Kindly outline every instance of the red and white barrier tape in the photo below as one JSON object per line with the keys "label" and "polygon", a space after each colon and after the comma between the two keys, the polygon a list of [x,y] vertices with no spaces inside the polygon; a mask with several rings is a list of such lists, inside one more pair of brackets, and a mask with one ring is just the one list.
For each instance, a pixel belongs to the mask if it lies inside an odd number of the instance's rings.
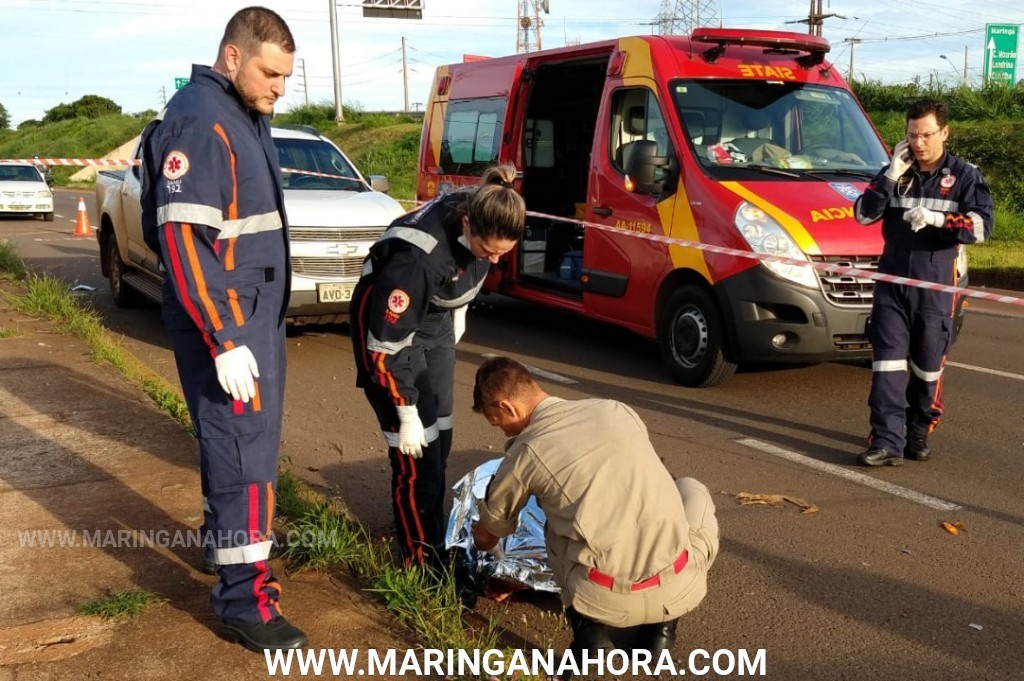
{"label": "red and white barrier tape", "polygon": [[812,268],[832,274],[843,274],[871,280],[918,287],[923,289],[950,293],[967,297],[1013,305],[1024,306],[1024,298],[994,294],[972,289],[947,285],[906,277],[897,276],[830,263],[813,262],[768,254],[746,251],[659,235],[638,233],[606,225],[530,211],[526,211],[528,216],[548,219],[580,225],[586,228],[594,228],[622,235],[711,252],[758,260]]}
{"label": "red and white barrier tape", "polygon": [[63,166],[77,166],[82,167],[86,166],[117,167],[140,165],[141,161],[137,159],[98,159],[56,158],[39,158],[37,159],[0,159],[0,163],[16,163],[32,165]]}
{"label": "red and white barrier tape", "polygon": [[289,168],[281,168],[281,173],[290,173],[309,176],[336,179],[350,180],[358,182],[362,182],[361,178],[341,175],[325,173],[320,172]]}
{"label": "red and white barrier tape", "polygon": [[[89,159],[67,158],[39,158],[37,159],[0,159],[0,163],[14,163],[31,165],[95,167],[126,167],[142,165],[140,159]],[[323,173],[290,168],[281,168],[282,172],[319,177],[357,181],[362,182],[361,178],[334,174]]]}

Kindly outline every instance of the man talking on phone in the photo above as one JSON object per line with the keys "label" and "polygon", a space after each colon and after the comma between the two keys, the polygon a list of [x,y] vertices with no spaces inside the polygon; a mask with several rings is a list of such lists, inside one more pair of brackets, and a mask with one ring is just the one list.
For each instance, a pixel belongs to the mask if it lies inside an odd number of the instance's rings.
{"label": "man talking on phone", "polygon": [[[994,207],[990,192],[977,168],[945,151],[945,143],[949,135],[947,107],[941,100],[925,99],[913,103],[906,114],[906,138],[895,146],[891,162],[872,181],[855,203],[855,218],[865,226],[881,219],[884,247],[878,269],[882,273],[950,285],[957,284],[959,255],[966,244],[982,243],[991,235]],[[927,436],[936,428],[942,413],[942,372],[953,337],[956,295],[910,285],[877,281],[875,287],[868,337],[873,347],[872,380],[869,397],[871,431],[867,448],[858,459],[865,466],[899,466],[907,459],[926,462],[931,456]]]}

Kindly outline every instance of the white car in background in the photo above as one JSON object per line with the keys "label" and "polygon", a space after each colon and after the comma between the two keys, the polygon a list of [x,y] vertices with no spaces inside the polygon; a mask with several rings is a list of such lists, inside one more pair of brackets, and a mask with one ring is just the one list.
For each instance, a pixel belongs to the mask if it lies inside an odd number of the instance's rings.
{"label": "white car in background", "polygon": [[40,215],[47,222],[54,221],[54,208],[53,195],[44,177],[34,165],[15,163],[0,163],[0,214]]}
{"label": "white car in background", "polygon": [[[351,297],[369,249],[394,219],[406,212],[399,202],[388,196],[389,184],[384,176],[363,176],[335,144],[309,126],[279,127],[271,128],[282,171],[285,205],[289,223],[292,276],[291,295],[286,316],[294,323],[330,323],[347,319]],[[98,174],[96,188],[99,215],[97,232],[103,274],[108,278],[115,303],[124,307],[136,302],[139,293],[159,302],[162,273],[157,256],[146,245],[141,235],[140,166],[126,172],[102,171]]]}
{"label": "white car in background", "polygon": [[280,163],[289,225],[292,272],[292,289],[287,315],[297,321],[313,316],[325,322],[324,315],[346,315],[353,289],[361,273],[363,261],[371,246],[393,220],[407,211],[386,193],[390,188],[384,176],[364,178],[338,147],[311,127],[274,127],[272,132]]}

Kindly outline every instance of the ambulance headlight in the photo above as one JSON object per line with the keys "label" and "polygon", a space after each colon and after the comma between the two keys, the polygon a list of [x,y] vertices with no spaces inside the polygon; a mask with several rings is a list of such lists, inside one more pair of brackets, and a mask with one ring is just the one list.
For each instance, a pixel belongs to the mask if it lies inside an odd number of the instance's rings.
{"label": "ambulance headlight", "polygon": [[[759,208],[744,201],[737,209],[735,216],[735,225],[753,252],[783,257],[807,262],[808,258],[798,247],[792,238],[780,224]],[[818,288],[817,278],[811,267],[767,261],[761,261],[762,265],[780,277],[809,288]]]}

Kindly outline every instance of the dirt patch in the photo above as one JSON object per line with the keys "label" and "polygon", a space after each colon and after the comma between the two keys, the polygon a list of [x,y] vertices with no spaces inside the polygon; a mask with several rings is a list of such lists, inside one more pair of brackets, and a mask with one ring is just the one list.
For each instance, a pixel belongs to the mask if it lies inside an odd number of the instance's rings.
{"label": "dirt patch", "polygon": [[28,624],[0,629],[0,666],[56,661],[68,658],[109,642],[113,633],[113,624],[107,623],[95,618],[77,616],[67,618],[46,620]]}

